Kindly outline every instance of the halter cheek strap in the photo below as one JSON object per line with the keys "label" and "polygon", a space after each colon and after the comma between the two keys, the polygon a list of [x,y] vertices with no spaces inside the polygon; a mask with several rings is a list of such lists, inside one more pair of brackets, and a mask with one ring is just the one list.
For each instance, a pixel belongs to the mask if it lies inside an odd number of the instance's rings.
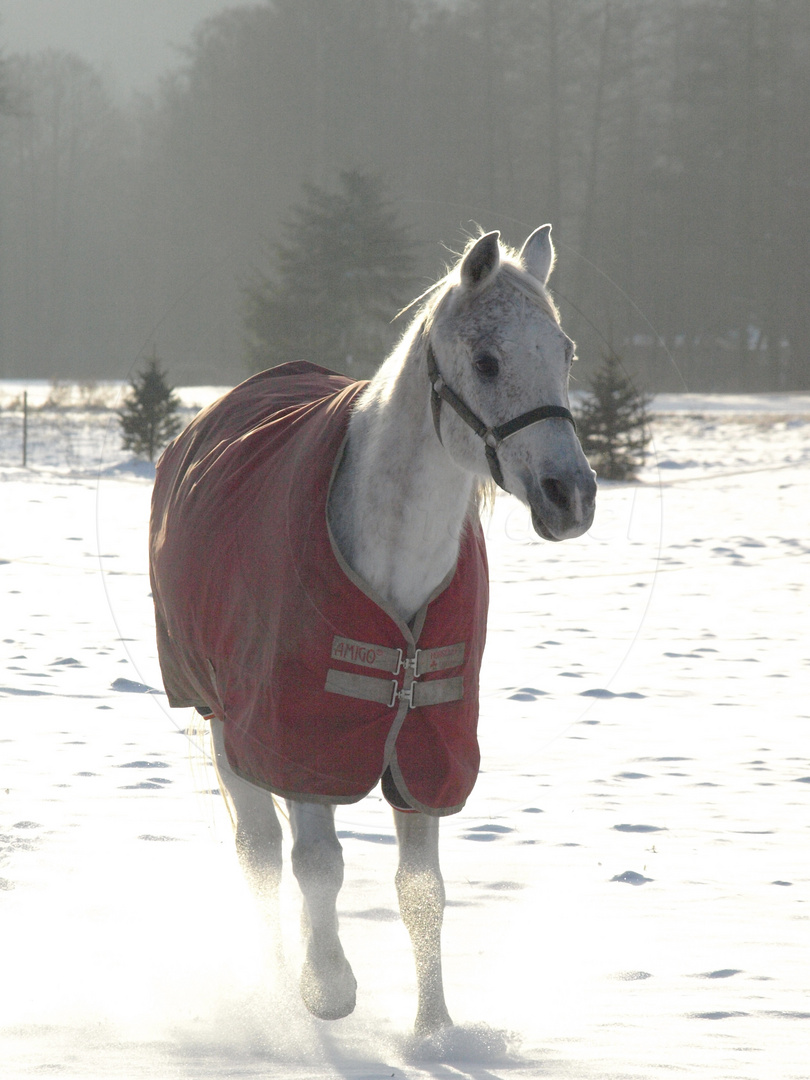
{"label": "halter cheek strap", "polygon": [[431,388],[431,407],[434,426],[438,439],[442,442],[440,427],[440,413],[442,402],[446,402],[475,433],[484,441],[486,458],[492,478],[498,486],[507,491],[497,453],[498,446],[506,439],[527,427],[549,418],[562,418],[568,421],[576,432],[576,424],[573,415],[566,407],[551,405],[541,406],[494,427],[488,427],[446,383],[439,372],[432,344],[428,340],[427,349],[427,367]]}

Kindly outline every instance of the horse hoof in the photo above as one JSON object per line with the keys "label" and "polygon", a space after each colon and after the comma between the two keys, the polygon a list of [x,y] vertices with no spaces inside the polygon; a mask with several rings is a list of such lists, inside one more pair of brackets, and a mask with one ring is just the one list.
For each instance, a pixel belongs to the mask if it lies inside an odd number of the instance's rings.
{"label": "horse hoof", "polygon": [[414,1026],[414,1034],[417,1038],[424,1039],[441,1034],[454,1027],[453,1021],[445,1009],[439,1014],[434,1014],[421,1016],[417,1016]]}
{"label": "horse hoof", "polygon": [[348,961],[343,957],[339,961],[324,965],[316,965],[307,959],[302,970],[300,984],[301,996],[308,1010],[319,1019],[331,1021],[340,1019],[350,1014],[356,1007],[356,980]]}

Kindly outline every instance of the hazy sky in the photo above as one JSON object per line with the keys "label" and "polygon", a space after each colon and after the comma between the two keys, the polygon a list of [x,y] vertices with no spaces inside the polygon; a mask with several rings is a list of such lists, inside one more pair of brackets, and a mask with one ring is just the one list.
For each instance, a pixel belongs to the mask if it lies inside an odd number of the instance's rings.
{"label": "hazy sky", "polygon": [[6,54],[56,48],[74,52],[112,76],[123,91],[152,89],[159,75],[177,62],[177,52],[174,46],[187,44],[196,25],[207,16],[230,7],[239,6],[238,0],[0,0],[0,48]]}

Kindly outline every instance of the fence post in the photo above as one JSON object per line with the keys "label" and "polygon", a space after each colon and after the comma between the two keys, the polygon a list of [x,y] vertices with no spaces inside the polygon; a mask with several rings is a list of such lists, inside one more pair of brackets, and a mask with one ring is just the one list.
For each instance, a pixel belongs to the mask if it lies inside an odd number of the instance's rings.
{"label": "fence post", "polygon": [[27,468],[27,449],[28,427],[28,395],[26,390],[23,394],[23,418],[22,441],[22,464],[23,468]]}

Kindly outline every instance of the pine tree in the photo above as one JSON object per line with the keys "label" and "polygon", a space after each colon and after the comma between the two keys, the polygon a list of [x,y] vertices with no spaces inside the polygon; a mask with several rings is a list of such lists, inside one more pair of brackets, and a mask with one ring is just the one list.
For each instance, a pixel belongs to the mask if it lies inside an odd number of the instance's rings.
{"label": "pine tree", "polygon": [[159,450],[181,430],[182,422],[177,413],[181,403],[169,385],[155,351],[147,360],[145,369],[135,374],[130,384],[130,392],[118,414],[122,430],[122,447],[153,462]]}
{"label": "pine tree", "polygon": [[616,480],[632,480],[644,461],[649,437],[648,397],[638,392],[623,370],[620,358],[611,352],[606,354],[600,367],[591,379],[588,396],[584,399],[576,415],[578,433],[584,450],[592,466],[603,479]]}
{"label": "pine tree", "polygon": [[342,172],[339,190],[333,193],[305,184],[306,202],[294,208],[285,229],[286,241],[274,248],[276,271],[273,277],[258,275],[243,289],[249,360],[252,371],[303,358],[360,377],[370,375],[395,343],[398,331],[390,326],[394,316],[412,294],[414,286],[414,248],[386,200],[381,179],[358,172]]}

